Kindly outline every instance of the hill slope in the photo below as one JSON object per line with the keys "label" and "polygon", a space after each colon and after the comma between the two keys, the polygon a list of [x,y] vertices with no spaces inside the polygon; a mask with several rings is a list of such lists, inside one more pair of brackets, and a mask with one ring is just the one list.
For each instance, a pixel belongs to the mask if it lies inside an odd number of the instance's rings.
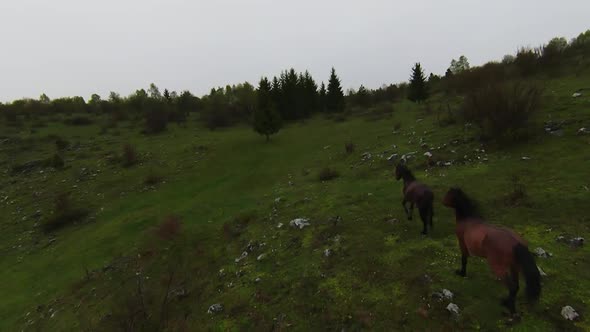
{"label": "hill slope", "polygon": [[[571,77],[547,82],[544,108],[536,120],[539,129],[544,121],[564,122],[562,136],[541,133],[529,142],[506,150],[488,150],[472,139],[475,129],[458,126],[439,127],[436,114],[425,114],[421,107],[405,102],[395,104],[391,114],[377,120],[358,115],[341,123],[319,118],[287,127],[267,144],[250,129],[240,127],[212,132],[193,126],[173,128],[159,136],[141,136],[133,123],[126,123],[99,136],[99,126],[73,127],[53,122],[31,134],[28,124],[19,129],[5,127],[0,151],[4,176],[0,181],[0,238],[1,330],[62,330],[170,329],[254,330],[263,329],[325,330],[472,329],[492,330],[509,325],[515,330],[590,329],[587,321],[567,322],[559,314],[564,305],[572,305],[583,317],[588,309],[590,282],[584,276],[588,270],[590,254],[586,245],[576,249],[555,240],[557,236],[586,236],[589,230],[590,202],[588,167],[590,160],[590,136],[576,134],[580,127],[590,127],[590,96],[570,97],[579,87],[590,86],[588,78]],[[454,216],[439,202],[450,185],[458,185],[479,200],[488,221],[512,227],[529,241],[531,248],[541,247],[554,255],[536,260],[545,273],[541,302],[532,308],[525,305],[521,291],[517,306],[523,313],[521,322],[506,321],[498,301],[505,291],[481,259],[471,259],[469,278],[457,278],[453,272],[460,260],[454,232]],[[419,179],[433,186],[436,194],[434,232],[426,237],[420,236],[420,221],[406,221],[401,206],[401,183],[395,182],[388,156],[418,151],[409,164]],[[51,216],[55,194],[68,191],[75,206],[89,210],[89,215],[78,224],[45,234],[38,225]],[[48,135],[58,135],[71,143],[65,154],[66,170],[30,167],[30,171],[13,173],[10,167],[54,155],[55,145]],[[124,141],[132,144],[140,154],[140,164],[125,169],[115,161]],[[430,295],[444,288],[451,290],[462,314],[455,320],[444,309],[450,301],[439,301]],[[452,165],[426,168],[423,141],[442,162],[453,161]],[[331,181],[319,182],[318,173],[327,166],[341,175]],[[288,225],[291,219],[308,217],[310,226],[299,230]],[[208,307],[218,302],[224,309],[217,314],[207,314]],[[343,149],[346,142],[354,142],[356,151],[348,155]],[[158,184],[144,184],[150,174],[163,179]],[[180,231],[176,231],[172,215],[181,219]],[[512,196],[513,191],[524,188],[527,194]]]}

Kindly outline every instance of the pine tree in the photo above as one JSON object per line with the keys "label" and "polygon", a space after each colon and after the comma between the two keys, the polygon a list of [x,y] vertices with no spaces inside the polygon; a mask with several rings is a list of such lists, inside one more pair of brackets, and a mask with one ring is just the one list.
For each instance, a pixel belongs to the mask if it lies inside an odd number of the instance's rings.
{"label": "pine tree", "polygon": [[305,71],[306,72],[300,75],[300,91],[301,95],[300,98],[302,101],[302,113],[304,117],[308,117],[312,113],[316,111],[318,107],[318,96],[317,85],[309,72]]}
{"label": "pine tree", "polygon": [[419,102],[428,99],[428,94],[425,75],[421,67],[420,63],[416,63],[412,70],[412,75],[410,79],[409,89],[408,94],[408,99],[415,102]]}
{"label": "pine tree", "polygon": [[325,112],[326,110],[326,98],[327,94],[326,89],[324,82],[322,82],[320,87],[318,99],[319,109],[320,112]]}
{"label": "pine tree", "polygon": [[257,107],[254,113],[253,128],[259,134],[266,136],[266,140],[269,141],[270,135],[276,134],[280,129],[282,125],[282,121],[279,113],[277,112],[272,99],[272,88],[271,84],[267,78],[262,78],[259,84],[257,95]]}
{"label": "pine tree", "polygon": [[333,67],[328,84],[328,90],[326,96],[326,108],[328,112],[343,112],[345,105],[344,100],[344,96],[341,85],[340,80],[336,74],[335,70]]}

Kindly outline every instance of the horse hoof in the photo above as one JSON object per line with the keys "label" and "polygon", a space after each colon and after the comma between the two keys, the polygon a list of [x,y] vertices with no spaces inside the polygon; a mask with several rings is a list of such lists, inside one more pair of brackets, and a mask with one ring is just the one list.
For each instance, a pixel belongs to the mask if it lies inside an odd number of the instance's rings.
{"label": "horse hoof", "polygon": [[421,233],[422,235],[426,235],[429,234],[425,231],[422,231]]}
{"label": "horse hoof", "polygon": [[455,274],[459,276],[464,277],[466,276],[466,272],[465,274],[464,272],[460,270],[456,270],[455,273]]}

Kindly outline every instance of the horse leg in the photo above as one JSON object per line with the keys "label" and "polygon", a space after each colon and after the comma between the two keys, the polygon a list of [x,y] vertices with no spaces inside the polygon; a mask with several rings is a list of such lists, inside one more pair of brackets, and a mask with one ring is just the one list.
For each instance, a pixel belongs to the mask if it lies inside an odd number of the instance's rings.
{"label": "horse leg", "polygon": [[519,279],[518,270],[512,267],[511,273],[504,278],[504,282],[509,290],[509,294],[506,298],[501,301],[502,305],[509,309],[511,314],[514,315],[516,312],[515,303],[516,299],[516,295],[519,289]]}
{"label": "horse leg", "polygon": [[428,233],[428,229],[427,231],[429,220],[429,214],[428,207],[420,206],[419,207],[419,211],[421,219],[423,223],[423,229],[422,234],[425,235]]}
{"label": "horse leg", "polygon": [[465,277],[466,275],[466,271],[467,261],[469,254],[469,252],[465,243],[464,239],[462,235],[458,235],[458,240],[462,255],[461,264],[461,268],[460,270],[456,270],[456,274],[460,276]]}
{"label": "horse leg", "polygon": [[468,254],[464,253],[462,253],[461,265],[461,269],[456,270],[456,274],[460,276],[465,277],[466,275],[466,269],[468,258]]}
{"label": "horse leg", "polygon": [[406,205],[408,202],[404,196],[403,202],[402,200],[402,205],[404,208],[404,210],[408,219],[408,220],[412,220],[413,209],[414,203],[412,202],[410,202],[410,208],[408,209]]}

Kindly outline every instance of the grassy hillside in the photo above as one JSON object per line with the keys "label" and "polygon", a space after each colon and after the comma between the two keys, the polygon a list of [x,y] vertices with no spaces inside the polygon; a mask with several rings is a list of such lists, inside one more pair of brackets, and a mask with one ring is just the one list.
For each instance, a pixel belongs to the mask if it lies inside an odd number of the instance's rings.
{"label": "grassy hillside", "polygon": [[[170,127],[163,135],[141,136],[139,125],[126,121],[104,133],[98,124],[68,127],[58,118],[32,131],[28,121],[19,129],[2,124],[0,144],[0,288],[0,331],[181,330],[495,330],[506,326],[515,331],[548,330],[586,330],[590,281],[584,276],[590,269],[589,247],[574,248],[555,240],[558,235],[588,237],[590,225],[590,135],[577,135],[579,127],[590,128],[590,95],[572,99],[575,90],[590,86],[589,74],[546,81],[543,109],[535,119],[537,134],[527,143],[504,149],[482,146],[474,138],[476,129],[459,125],[440,127],[437,113],[425,113],[423,107],[407,102],[394,104],[391,113],[381,116],[357,115],[340,122],[318,117],[286,127],[268,143],[244,126],[212,132],[199,127],[192,118],[187,127]],[[466,280],[454,275],[461,261],[454,231],[454,215],[439,202],[451,185],[458,185],[478,200],[488,221],[513,228],[528,240],[531,248],[541,247],[554,255],[536,260],[544,272],[542,300],[535,306],[527,306],[521,290],[517,305],[522,314],[521,321],[509,320],[499,302],[506,291],[482,259],[471,259]],[[433,234],[420,236],[421,221],[406,221],[401,204],[401,184],[394,180],[392,163],[385,159],[396,152],[399,156],[417,150],[409,164],[419,179],[433,187],[436,197]],[[68,191],[74,208],[88,210],[88,215],[73,225],[45,233],[41,225],[52,216],[55,196]],[[53,134],[71,143],[64,153],[65,169],[59,170],[41,166],[13,172],[13,166],[51,157],[56,151]],[[126,142],[138,150],[139,164],[125,168],[116,160]],[[572,305],[582,316],[576,323],[564,320],[559,313],[564,305]],[[423,153],[430,150],[442,162],[453,161],[451,166],[427,167]],[[563,122],[563,136],[544,133],[544,121]],[[340,175],[331,181],[319,181],[319,172],[328,166]],[[439,301],[431,295],[445,287],[455,293],[452,300]],[[288,225],[292,218],[308,218],[310,226],[299,230]],[[461,308],[460,317],[450,317],[445,308],[451,301]],[[222,303],[223,311],[208,315],[209,305]],[[353,153],[345,153],[344,145],[350,141],[357,147]],[[159,178],[160,183],[146,184],[146,177]],[[176,217],[182,222],[179,231],[175,226]],[[245,250],[249,255],[236,263]]]}

